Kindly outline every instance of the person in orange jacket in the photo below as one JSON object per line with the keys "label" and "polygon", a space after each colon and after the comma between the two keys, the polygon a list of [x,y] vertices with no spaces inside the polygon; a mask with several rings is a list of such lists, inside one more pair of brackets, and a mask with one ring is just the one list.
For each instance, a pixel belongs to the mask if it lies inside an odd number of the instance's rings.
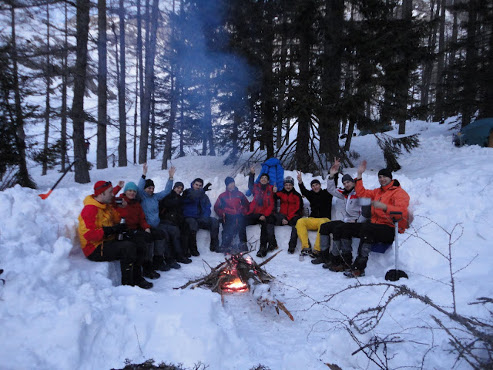
{"label": "person in orange jacket", "polygon": [[[408,208],[410,198],[406,191],[402,189],[399,182],[392,178],[392,172],[388,169],[381,169],[378,173],[378,179],[380,187],[372,190],[366,189],[363,185],[362,175],[366,169],[367,164],[364,160],[358,168],[358,172],[355,182],[355,188],[358,198],[369,198],[371,201],[371,219],[370,223],[347,223],[342,227],[339,248],[340,255],[343,256],[344,263],[337,268],[331,269],[333,271],[342,271],[349,266],[346,276],[351,277],[356,277],[363,276],[365,271],[372,244],[377,242],[390,243],[394,242],[395,232],[392,212],[400,212],[402,215],[398,227],[400,233],[403,233],[407,227],[408,219]],[[358,254],[354,262],[351,264],[352,255],[351,238],[354,237],[360,238],[360,243],[358,249]]]}
{"label": "person in orange jacket", "polygon": [[122,274],[121,281],[122,285],[135,285],[147,290],[154,285],[143,278],[141,266],[142,260],[138,257],[143,255],[139,245],[129,240],[119,240],[116,236],[122,234],[126,229],[126,225],[120,223],[121,218],[113,205],[113,200],[114,196],[112,183],[108,181],[97,181],[94,186],[94,193],[87,196],[84,200],[84,206],[78,218],[79,222],[78,231],[82,249],[85,256],[92,261],[110,261],[119,260]]}

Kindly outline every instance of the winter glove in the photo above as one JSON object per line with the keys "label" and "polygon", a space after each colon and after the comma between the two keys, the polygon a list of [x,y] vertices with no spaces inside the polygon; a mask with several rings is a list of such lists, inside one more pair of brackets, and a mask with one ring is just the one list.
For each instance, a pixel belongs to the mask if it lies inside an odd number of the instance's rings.
{"label": "winter glove", "polygon": [[211,190],[210,188],[212,184],[210,182],[208,183],[204,186],[203,190],[206,192]]}
{"label": "winter glove", "polygon": [[103,227],[104,235],[106,237],[115,234],[119,234],[124,232],[128,229],[127,228],[126,224],[119,224],[109,227]]}

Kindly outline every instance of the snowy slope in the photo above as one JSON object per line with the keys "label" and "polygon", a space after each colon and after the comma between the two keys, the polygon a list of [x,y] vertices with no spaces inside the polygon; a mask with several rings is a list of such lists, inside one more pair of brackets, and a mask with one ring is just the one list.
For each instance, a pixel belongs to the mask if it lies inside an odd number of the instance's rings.
{"label": "snowy slope", "polygon": [[[76,229],[83,198],[92,192],[92,184],[100,180],[137,181],[142,173],[139,166],[91,171],[91,184],[75,184],[71,172],[47,200],[41,200],[37,195],[47,191],[60,174],[54,171],[41,178],[39,169],[32,169],[39,191],[16,187],[0,193],[0,264],[6,284],[0,287],[0,369],[108,369],[123,366],[127,358],[137,363],[149,359],[183,364],[190,368],[200,362],[212,369],[248,369],[260,363],[272,369],[327,369],[326,363],[335,363],[344,369],[377,367],[360,352],[350,355],[359,348],[345,329],[345,319],[381,301],[386,294],[380,285],[345,291],[326,303],[327,296],[358,282],[311,264],[309,257],[300,263],[297,256],[286,253],[289,228],[276,227],[276,236],[282,252],[264,267],[277,278],[271,285],[271,295],[284,302],[295,318],[294,323],[282,312],[278,315],[271,306],[260,311],[254,296],[247,294],[225,296],[224,305],[219,295],[203,289],[189,290],[173,289],[209,272],[208,267],[217,265],[224,257],[208,251],[209,235],[203,230],[197,235],[201,256],[181,269],[163,273],[150,291],[118,285],[117,263],[96,263],[86,260],[81,252]],[[421,132],[421,146],[399,158],[402,169],[394,175],[409,194],[415,218],[411,229],[401,236],[400,266],[411,278],[398,281],[449,310],[453,304],[447,255],[451,234],[457,309],[458,313],[489,319],[489,313],[480,305],[468,305],[479,297],[493,297],[490,272],[493,263],[492,238],[493,149],[473,147],[453,147],[449,125],[408,122],[410,133]],[[463,360],[456,363],[456,355],[450,352],[447,334],[437,328],[431,317],[436,311],[408,297],[401,297],[391,304],[377,328],[359,337],[361,341],[394,333],[406,342],[389,346],[389,367],[408,366],[443,369],[469,367]],[[212,203],[224,189],[224,177],[233,175],[240,190],[247,190],[247,176],[221,164],[223,157],[187,157],[172,161],[177,168],[175,180],[189,184],[197,175],[212,183],[212,191],[208,193]],[[366,188],[378,187],[376,172],[385,164],[372,136],[354,137],[353,147],[369,165],[363,177]],[[366,275],[359,283],[383,283],[386,270],[394,267],[393,252],[371,255]],[[148,175],[155,183],[158,190],[163,188],[169,175],[160,169],[160,161],[151,161]],[[247,231],[251,243],[258,248],[259,228],[251,225]],[[304,173],[304,181],[309,182],[313,176]],[[355,175],[357,169],[347,169],[348,174]]]}

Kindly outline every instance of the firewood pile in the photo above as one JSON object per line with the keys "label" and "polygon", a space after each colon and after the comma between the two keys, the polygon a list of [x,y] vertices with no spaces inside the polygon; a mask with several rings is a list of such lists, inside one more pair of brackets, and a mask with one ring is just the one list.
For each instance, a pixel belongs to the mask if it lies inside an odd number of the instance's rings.
{"label": "firewood pile", "polygon": [[[198,287],[204,287],[220,294],[224,304],[224,294],[252,291],[252,287],[262,284],[267,284],[274,280],[274,277],[261,268],[273,259],[280,251],[258,265],[249,255],[249,252],[242,252],[228,256],[224,261],[215,267],[211,267],[211,272],[207,275],[201,278],[195,280],[191,280],[182,286],[174,289],[183,289],[187,288],[194,289]],[[286,313],[290,319],[294,321],[293,317],[281,301],[261,293],[257,298],[257,303],[262,311],[267,306],[273,306],[279,315],[280,310]]]}

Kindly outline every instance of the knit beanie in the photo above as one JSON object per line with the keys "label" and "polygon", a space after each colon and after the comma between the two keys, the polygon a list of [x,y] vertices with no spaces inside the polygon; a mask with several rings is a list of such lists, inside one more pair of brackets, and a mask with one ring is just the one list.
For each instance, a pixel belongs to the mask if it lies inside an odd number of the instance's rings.
{"label": "knit beanie", "polygon": [[354,182],[354,180],[349,174],[345,174],[342,178],[342,183],[346,182],[344,181],[349,181]]}
{"label": "knit beanie", "polygon": [[184,187],[184,186],[183,182],[179,182],[179,181],[175,183],[173,187],[173,189],[174,189],[181,186],[183,189]]}
{"label": "knit beanie", "polygon": [[294,185],[294,181],[293,177],[289,176],[287,176],[284,180],[285,185],[286,183],[290,183],[290,184]]}
{"label": "knit beanie", "polygon": [[390,169],[384,168],[386,169],[382,169],[378,172],[378,176],[380,176],[381,175],[389,178],[392,179],[392,171],[391,173]]}
{"label": "knit beanie", "polygon": [[137,192],[138,189],[136,184],[134,182],[130,182],[126,184],[123,191],[124,193],[128,191],[129,190],[133,190]]}
{"label": "knit beanie", "polygon": [[315,184],[321,184],[319,180],[317,179],[315,179],[311,181],[310,186],[313,186]]}
{"label": "knit beanie", "polygon": [[234,178],[228,176],[227,178],[226,176],[225,183],[225,184],[227,188],[230,183],[234,183],[235,182]]}
{"label": "knit beanie", "polygon": [[197,178],[193,180],[192,183],[193,184],[196,182],[198,182],[202,184],[204,183],[203,179],[199,178]]}
{"label": "knit beanie", "polygon": [[94,188],[94,196],[97,196],[101,194],[109,188],[112,187],[112,183],[109,181],[99,181],[95,183]]}
{"label": "knit beanie", "polygon": [[145,189],[149,187],[152,186],[154,187],[155,186],[153,181],[150,179],[149,179],[145,180],[144,190]]}

